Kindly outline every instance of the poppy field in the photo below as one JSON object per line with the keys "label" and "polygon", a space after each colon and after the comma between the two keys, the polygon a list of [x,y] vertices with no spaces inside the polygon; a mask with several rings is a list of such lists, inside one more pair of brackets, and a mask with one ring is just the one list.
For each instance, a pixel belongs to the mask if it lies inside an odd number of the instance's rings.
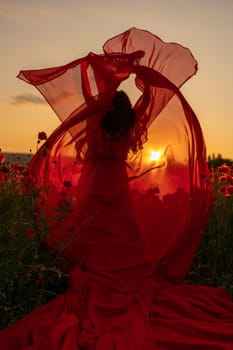
{"label": "poppy field", "polygon": [[[26,167],[18,163],[8,164],[3,153],[0,153],[0,316],[0,329],[5,327],[57,296],[67,288],[68,277],[65,266],[65,262],[61,255],[49,251],[43,243],[44,239],[48,234],[48,226],[43,211],[38,212],[37,205],[41,190],[31,187],[25,191],[24,179]],[[210,166],[211,178],[213,193],[213,205],[207,228],[200,248],[187,277],[184,283],[191,283],[225,288],[233,294],[233,168],[233,164],[223,164],[219,166]],[[38,141],[43,141],[46,136],[41,134]]]}

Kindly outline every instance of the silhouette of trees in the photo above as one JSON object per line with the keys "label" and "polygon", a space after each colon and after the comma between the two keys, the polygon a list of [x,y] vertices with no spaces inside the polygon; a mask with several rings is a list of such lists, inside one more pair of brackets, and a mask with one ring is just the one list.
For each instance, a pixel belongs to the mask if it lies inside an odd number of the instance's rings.
{"label": "silhouette of trees", "polygon": [[214,152],[213,154],[208,156],[208,165],[211,167],[216,167],[220,166],[225,163],[225,164],[230,165],[233,163],[233,160],[229,158],[223,158],[221,154],[219,152],[216,157],[215,153]]}

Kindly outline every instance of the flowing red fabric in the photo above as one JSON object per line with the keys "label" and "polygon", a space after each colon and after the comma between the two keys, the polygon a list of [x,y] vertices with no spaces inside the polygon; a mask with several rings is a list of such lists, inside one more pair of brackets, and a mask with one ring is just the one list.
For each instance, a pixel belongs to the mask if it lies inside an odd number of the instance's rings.
{"label": "flowing red fabric", "polygon": [[[233,350],[233,306],[230,295],[226,291],[216,288],[182,284],[199,246],[207,223],[211,205],[211,192],[204,140],[198,120],[179,89],[197,70],[197,63],[189,50],[175,43],[166,43],[147,31],[133,28],[105,42],[102,55],[91,53],[84,57],[60,67],[37,70],[21,71],[19,77],[37,88],[49,103],[62,122],[36,154],[30,163],[27,182],[45,189],[45,205],[51,232],[46,242],[52,249],[62,252],[69,263],[70,282],[67,292],[0,332],[1,350],[71,350],[94,349],[98,350],[217,349]],[[110,107],[115,92],[129,76],[134,76],[139,97],[134,106],[136,123],[129,137],[120,140],[106,138],[101,131],[100,124],[101,119]],[[68,208],[68,215],[62,215],[64,208]]]}

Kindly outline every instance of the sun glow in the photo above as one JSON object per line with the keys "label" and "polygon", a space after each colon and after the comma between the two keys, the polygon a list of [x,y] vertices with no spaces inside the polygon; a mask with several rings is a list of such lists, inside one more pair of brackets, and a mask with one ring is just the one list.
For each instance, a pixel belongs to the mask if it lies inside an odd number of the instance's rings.
{"label": "sun glow", "polygon": [[150,160],[154,161],[158,161],[161,157],[161,151],[152,151],[150,155]]}

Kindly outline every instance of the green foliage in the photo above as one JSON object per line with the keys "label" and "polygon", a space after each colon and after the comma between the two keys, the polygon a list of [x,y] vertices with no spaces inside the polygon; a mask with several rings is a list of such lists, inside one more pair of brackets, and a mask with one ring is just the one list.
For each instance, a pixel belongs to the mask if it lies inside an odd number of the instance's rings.
{"label": "green foliage", "polygon": [[23,182],[20,175],[10,173],[6,181],[0,182],[0,316],[0,329],[22,317],[39,306],[49,301],[66,288],[67,275],[60,269],[62,262],[60,257],[56,256],[42,248],[42,240],[46,237],[48,230],[45,217],[42,212],[38,214],[36,206],[40,191],[30,188],[25,193]]}
{"label": "green foliage", "polygon": [[211,213],[206,231],[203,238],[202,244],[195,259],[191,270],[187,277],[186,282],[191,283],[220,287],[228,290],[233,296],[233,211],[233,168],[224,164],[217,168],[212,168],[212,178],[213,198],[214,200]]}
{"label": "green foliage", "polygon": [[211,169],[211,167],[215,167],[215,168],[222,165],[223,164],[231,165],[233,161],[231,159],[227,158],[223,158],[221,154],[217,154],[217,156],[214,154],[211,155],[213,156],[209,155],[208,158],[208,164]]}

